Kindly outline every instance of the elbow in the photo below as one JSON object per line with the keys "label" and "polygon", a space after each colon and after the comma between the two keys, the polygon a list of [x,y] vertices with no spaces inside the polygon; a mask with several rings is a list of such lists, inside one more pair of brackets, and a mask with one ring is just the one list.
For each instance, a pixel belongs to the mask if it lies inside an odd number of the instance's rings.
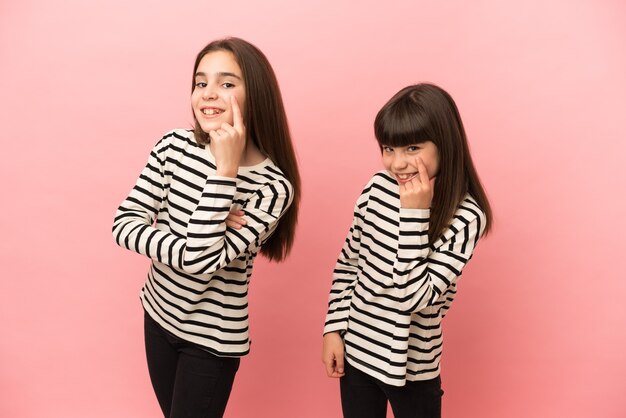
{"label": "elbow", "polygon": [[219,260],[211,259],[207,259],[207,257],[198,257],[186,250],[183,253],[182,259],[180,263],[180,267],[183,271],[187,273],[196,275],[205,274],[213,274],[219,269],[220,265]]}
{"label": "elbow", "polygon": [[112,236],[116,244],[121,247],[125,248],[127,248],[123,245],[124,241],[122,234],[123,230],[123,224],[119,223],[113,225],[112,230]]}
{"label": "elbow", "polygon": [[436,291],[432,285],[428,284],[418,291],[414,293],[400,296],[400,311],[406,314],[411,314],[422,310],[433,305],[436,302],[438,295]]}
{"label": "elbow", "polygon": [[203,274],[207,274],[211,272],[209,271],[200,264],[196,263],[197,259],[187,257],[186,251],[183,257],[181,264],[180,262],[180,267],[183,272],[190,274],[196,275]]}

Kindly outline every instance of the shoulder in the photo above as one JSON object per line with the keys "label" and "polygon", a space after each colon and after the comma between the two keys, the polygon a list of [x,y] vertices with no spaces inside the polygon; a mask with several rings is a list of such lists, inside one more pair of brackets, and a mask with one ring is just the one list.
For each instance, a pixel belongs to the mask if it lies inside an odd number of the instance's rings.
{"label": "shoulder", "polygon": [[466,195],[459,205],[454,215],[453,222],[458,220],[463,221],[469,223],[476,223],[480,224],[480,228],[481,234],[485,224],[486,218],[485,214],[476,201],[471,195],[467,194]]}
{"label": "shoulder", "polygon": [[174,145],[180,147],[185,147],[189,146],[194,147],[202,147],[195,141],[195,136],[193,130],[178,128],[180,129],[174,129],[165,133],[162,137],[157,144],[170,145]]}
{"label": "shoulder", "polygon": [[252,169],[247,169],[239,172],[237,176],[237,191],[247,196],[246,198],[248,205],[253,204],[257,209],[261,209],[270,214],[279,217],[290,207],[294,199],[294,187],[284,174],[272,161],[268,159]]}
{"label": "shoulder", "polygon": [[171,157],[177,154],[186,152],[184,150],[192,150],[193,153],[199,152],[203,147],[196,142],[193,130],[179,129],[173,129],[173,130],[166,132],[157,142],[153,148],[153,152],[157,158],[161,159],[162,157],[169,156]]}
{"label": "shoulder", "polygon": [[462,241],[473,241],[474,246],[483,233],[486,220],[486,216],[475,200],[468,193],[460,203],[454,214],[449,226],[444,232],[443,236],[435,244],[435,248],[451,239],[455,235],[464,237]]}
{"label": "shoulder", "polygon": [[399,192],[397,184],[393,178],[384,170],[382,170],[374,174],[364,186],[356,202],[356,207],[359,211],[363,212],[371,200],[376,200],[379,202],[395,202],[395,200],[399,199]]}
{"label": "shoulder", "polygon": [[361,196],[380,196],[385,198],[399,198],[399,188],[397,182],[385,170],[381,170],[373,175],[363,189]]}
{"label": "shoulder", "polygon": [[264,188],[269,189],[272,194],[281,195],[286,195],[290,198],[293,196],[294,190],[293,186],[281,169],[268,158],[256,168],[238,173],[238,178],[244,181],[254,188],[259,189]]}
{"label": "shoulder", "polygon": [[386,170],[382,170],[375,173],[371,178],[364,189],[371,188],[373,185],[386,188],[392,188],[397,185],[396,181],[392,178]]}

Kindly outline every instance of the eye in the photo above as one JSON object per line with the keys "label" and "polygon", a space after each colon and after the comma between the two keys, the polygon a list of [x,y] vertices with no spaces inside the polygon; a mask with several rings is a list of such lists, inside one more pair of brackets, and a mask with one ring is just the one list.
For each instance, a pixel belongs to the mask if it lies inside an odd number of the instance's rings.
{"label": "eye", "polygon": [[226,82],[222,84],[223,87],[227,89],[230,89],[235,87],[235,84],[228,82]]}
{"label": "eye", "polygon": [[407,147],[407,151],[410,152],[415,152],[420,150],[420,147],[417,145],[411,145]]}
{"label": "eye", "polygon": [[195,83],[195,87],[200,88],[204,88],[208,85],[206,84],[208,83],[200,81]]}
{"label": "eye", "polygon": [[393,148],[388,146],[383,146],[382,148],[383,152],[388,153],[389,153],[393,152]]}

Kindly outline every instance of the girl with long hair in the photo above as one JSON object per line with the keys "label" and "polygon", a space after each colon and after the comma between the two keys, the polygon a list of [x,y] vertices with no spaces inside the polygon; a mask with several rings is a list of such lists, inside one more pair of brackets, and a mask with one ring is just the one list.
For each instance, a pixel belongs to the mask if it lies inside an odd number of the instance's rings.
{"label": "girl with long hair", "polygon": [[324,332],[323,358],[328,376],[339,378],[343,413],[346,418],[385,418],[389,401],[396,418],[422,417],[440,417],[442,392],[439,371],[442,342],[441,322],[456,294],[457,280],[472,255],[479,238],[489,231],[492,223],[491,209],[471,158],[463,125],[456,105],[448,93],[433,84],[419,84],[404,88],[391,98],[378,113],[374,126],[385,170],[375,174],[363,190],[355,205],[353,223],[335,266]]}
{"label": "girl with long hair", "polygon": [[191,103],[196,126],[193,130],[175,129],[163,136],[155,146],[133,189],[117,210],[112,234],[120,246],[149,257],[152,261],[140,298],[145,312],[145,341],[148,366],[153,387],[165,417],[223,417],[240,359],[249,352],[248,307],[248,286],[255,257],[260,253],[270,260],[281,261],[287,256],[293,244],[300,197],[300,178],[280,91],[273,69],[262,52],[252,44],[236,37],[213,41],[198,53],[193,69]]}

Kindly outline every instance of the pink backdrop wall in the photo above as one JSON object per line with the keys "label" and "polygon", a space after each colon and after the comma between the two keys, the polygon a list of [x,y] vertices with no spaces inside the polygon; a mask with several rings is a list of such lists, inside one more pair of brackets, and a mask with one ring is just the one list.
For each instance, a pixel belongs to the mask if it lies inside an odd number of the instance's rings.
{"label": "pink backdrop wall", "polygon": [[624,268],[624,173],[626,94],[626,7],[621,0],[490,2],[373,1],[259,2],[166,2],[109,0],[104,2],[26,0],[0,3],[0,101],[2,202],[0,221],[0,417],[156,417],[159,411],[150,386],[143,352],[141,307],[138,298],[148,261],[115,246],[110,234],[114,211],[134,182],[153,144],[167,129],[190,126],[189,83],[195,53],[210,40],[227,35],[240,36],[258,45],[269,56],[281,83],[305,184],[297,242],[290,260],[277,266],[258,260],[251,290],[252,354],[242,362],[227,417],[340,417],[337,382],[326,378],[320,358],[321,332],[332,268],[350,222],[352,205],[371,173],[380,167],[372,130],[373,119],[380,106],[401,87],[419,81],[434,81],[449,90],[461,108],[474,156],[497,216],[494,234],[480,244],[460,283],[460,293],[447,320],[443,367],[444,417],[626,417],[626,316]]}

